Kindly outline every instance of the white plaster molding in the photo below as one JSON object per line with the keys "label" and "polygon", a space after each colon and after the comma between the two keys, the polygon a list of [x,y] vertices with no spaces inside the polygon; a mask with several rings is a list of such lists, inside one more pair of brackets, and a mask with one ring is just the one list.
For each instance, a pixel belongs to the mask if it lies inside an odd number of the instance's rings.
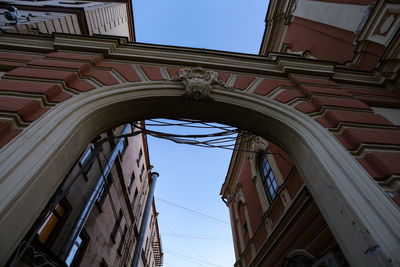
{"label": "white plaster molding", "polygon": [[240,255],[240,254],[237,242],[237,236],[235,226],[236,226],[235,221],[234,215],[233,211],[234,205],[233,206],[232,203],[229,206],[230,213],[229,211],[231,227],[232,236],[234,241],[233,243],[234,247],[235,257],[236,261],[239,259]]}
{"label": "white plaster molding", "polygon": [[[181,95],[184,88],[182,84],[168,81],[129,83],[100,88],[74,97],[58,105],[32,124],[3,148],[0,155],[0,258],[0,265],[4,265],[6,261],[56,189],[85,145],[98,134],[112,127],[128,122],[162,115],[168,117],[202,117],[229,124],[251,131],[272,141],[287,151],[304,180],[347,259],[352,266],[391,266],[400,265],[400,212],[398,208],[360,165],[327,130],[310,117],[290,107],[267,98],[244,92],[214,89],[212,93],[213,101],[182,101]],[[380,249],[369,252],[377,245]]]}
{"label": "white plaster molding", "polygon": [[[103,56],[110,60],[123,58],[124,61],[141,63],[146,62],[154,62],[154,60],[162,58],[165,64],[201,66],[207,66],[207,68],[231,73],[230,79],[236,77],[233,71],[247,73],[256,73],[269,76],[286,76],[287,73],[295,73],[307,74],[319,77],[331,77],[338,82],[365,85],[382,85],[387,78],[378,71],[368,73],[356,71],[344,70],[340,68],[335,68],[335,64],[330,62],[321,62],[292,58],[288,55],[281,55],[275,60],[265,60],[265,56],[251,55],[238,55],[227,52],[219,52],[207,53],[198,49],[186,48],[170,48],[166,49],[162,47],[149,44],[135,44],[129,43],[123,46],[118,45],[118,40],[102,39],[92,37],[72,36],[68,36],[60,34],[54,34],[54,40],[48,37],[37,36],[33,37],[27,36],[23,38],[19,36],[3,34],[0,38],[0,44],[11,49],[22,50],[30,49],[35,51],[46,52],[54,51],[55,47],[59,51],[65,50],[74,51],[80,51],[84,50],[88,53],[95,55]],[[228,79],[227,87],[231,86]]]}
{"label": "white plaster molding", "polygon": [[285,211],[290,207],[292,202],[291,201],[290,195],[289,194],[287,188],[284,188],[280,193],[280,197],[285,209]]}
{"label": "white plaster molding", "polygon": [[[255,182],[256,188],[259,198],[263,213],[267,211],[270,205],[265,191],[264,186],[262,183],[260,175],[259,175],[257,158],[259,157],[258,153],[249,153],[249,158],[252,176],[253,181]],[[250,150],[253,151],[260,151],[258,152],[265,151],[268,147],[268,142],[262,138],[257,136],[252,138],[250,145]]]}
{"label": "white plaster molding", "polygon": [[171,80],[172,78],[169,74],[166,67],[160,66],[159,69],[160,67],[160,72],[164,80]]}
{"label": "white plaster molding", "polygon": [[[259,172],[259,164],[258,160],[261,153],[265,151],[267,153],[269,152],[269,143],[264,139],[258,136],[253,138],[252,138],[250,146],[250,151],[259,151],[259,153],[252,153],[249,155],[249,159],[251,166],[252,178],[256,185],[257,192],[260,200],[263,212],[266,212],[270,205],[270,201],[268,200],[262,180]],[[269,163],[279,188],[284,182],[284,180],[279,167],[276,162],[275,157],[271,154],[267,154],[267,157]],[[285,196],[289,198],[283,199],[282,200],[286,207],[290,198],[286,189],[284,189],[280,196],[282,198],[282,194],[286,194]]]}
{"label": "white plaster molding", "polygon": [[325,24],[353,32],[356,32],[360,23],[363,18],[364,14],[368,8],[368,6],[334,3],[317,1],[307,0],[298,0],[296,9],[294,13],[294,16]]}
{"label": "white plaster molding", "polygon": [[255,90],[264,79],[259,77],[255,77],[257,78],[250,84],[246,90],[247,92],[252,93],[255,91]]}
{"label": "white plaster molding", "polygon": [[372,107],[372,108],[375,113],[380,115],[384,117],[397,126],[400,126],[400,108],[388,108],[376,107]]}
{"label": "white plaster molding", "polygon": [[[368,40],[387,46],[394,36],[400,27],[400,16],[398,16],[400,12],[400,4],[386,4],[384,6],[376,19],[376,23],[372,27],[369,32],[367,39]],[[385,18],[386,14],[392,14],[386,17]],[[393,15],[397,13],[397,17],[397,18]],[[387,31],[386,35],[381,35],[386,32]],[[374,33],[378,32],[378,34]]]}
{"label": "white plaster molding", "polygon": [[226,82],[226,86],[229,87],[233,87],[234,84],[236,80],[237,76],[236,74],[230,74],[230,76],[229,76],[227,81]]}
{"label": "white plaster molding", "polygon": [[139,65],[133,64],[132,66],[135,71],[139,77],[142,81],[148,81],[150,80],[147,76],[143,70]]}

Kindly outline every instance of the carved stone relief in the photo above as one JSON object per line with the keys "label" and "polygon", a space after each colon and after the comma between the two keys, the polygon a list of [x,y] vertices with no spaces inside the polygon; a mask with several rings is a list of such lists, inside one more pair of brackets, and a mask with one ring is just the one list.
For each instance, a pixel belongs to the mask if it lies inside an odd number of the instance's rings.
{"label": "carved stone relief", "polygon": [[209,71],[204,69],[200,67],[194,68],[184,68],[180,69],[178,76],[173,79],[175,81],[181,81],[184,83],[185,87],[184,97],[195,100],[206,99],[210,98],[211,91],[213,85],[218,85],[226,88],[225,84],[218,80],[218,73],[214,71]]}

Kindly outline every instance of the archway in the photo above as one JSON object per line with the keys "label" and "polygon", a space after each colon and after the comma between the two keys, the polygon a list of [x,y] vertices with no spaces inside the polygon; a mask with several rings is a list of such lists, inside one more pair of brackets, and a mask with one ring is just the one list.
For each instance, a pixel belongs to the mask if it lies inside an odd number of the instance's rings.
{"label": "archway", "polygon": [[82,148],[96,135],[112,127],[126,122],[156,117],[179,118],[179,117],[198,118],[233,125],[269,139],[278,144],[288,152],[304,179],[330,228],[350,263],[356,266],[399,264],[400,260],[398,255],[399,241],[399,211],[375,183],[368,178],[368,174],[350,155],[327,130],[310,117],[281,103],[253,94],[216,87],[211,91],[210,98],[197,100],[183,97],[185,87],[178,81],[146,81],[148,82],[128,83],[99,88],[86,93],[77,95],[57,106],[36,121],[4,148],[0,157],[1,167],[1,237],[1,258],[3,263],[15,248],[49,198],[53,194]]}

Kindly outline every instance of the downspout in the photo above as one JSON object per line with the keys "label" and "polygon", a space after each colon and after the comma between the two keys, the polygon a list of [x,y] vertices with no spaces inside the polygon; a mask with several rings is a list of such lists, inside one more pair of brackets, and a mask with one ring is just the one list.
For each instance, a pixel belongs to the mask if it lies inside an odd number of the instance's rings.
{"label": "downspout", "polygon": [[156,182],[159,175],[157,172],[152,172],[151,175],[151,182],[149,192],[147,196],[146,205],[143,215],[140,227],[139,237],[137,242],[134,256],[132,264],[132,267],[138,267],[143,245],[146,230],[149,217],[152,205]]}
{"label": "downspout", "polygon": [[[65,261],[68,256],[71,249],[75,241],[81,232],[92,209],[96,202],[98,195],[102,188],[107,177],[110,172],[115,160],[117,157],[119,152],[123,147],[123,143],[124,139],[120,138],[117,143],[106,165],[103,170],[103,172],[100,176],[90,196],[79,217],[75,222],[59,254],[61,260]],[[122,134],[127,134],[131,128],[128,123],[123,129]]]}

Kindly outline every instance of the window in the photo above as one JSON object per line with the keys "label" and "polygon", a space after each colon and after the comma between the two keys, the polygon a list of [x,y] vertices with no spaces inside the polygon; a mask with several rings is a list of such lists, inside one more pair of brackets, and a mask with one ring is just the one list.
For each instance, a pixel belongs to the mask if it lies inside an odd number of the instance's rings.
{"label": "window", "polygon": [[62,228],[67,216],[69,215],[70,207],[66,200],[62,200],[56,207],[48,216],[43,224],[37,232],[39,241],[43,244],[50,244],[57,237],[58,233]]}
{"label": "window", "polygon": [[82,230],[81,232],[75,241],[65,261],[66,265],[69,266],[79,266],[80,261],[81,261],[85,252],[89,239],[89,238],[85,230]]}
{"label": "window", "polygon": [[126,136],[123,141],[123,146],[120,151],[121,151],[121,154],[124,155],[124,152],[125,154],[127,148],[129,144],[128,139]]}
{"label": "window", "polygon": [[314,262],[314,260],[310,257],[306,255],[296,255],[287,259],[286,267],[309,267],[313,266]]}
{"label": "window", "polygon": [[142,148],[140,148],[136,161],[137,163],[138,168],[139,166],[139,165],[141,158],[143,154]]}
{"label": "window", "polygon": [[141,169],[140,178],[141,183],[142,181],[142,177],[145,170],[144,164],[143,164]]}
{"label": "window", "polygon": [[115,239],[118,232],[118,230],[120,226],[122,218],[123,217],[122,210],[120,209],[116,219],[116,221],[113,228],[111,235],[111,239],[113,243],[115,243]]}
{"label": "window", "polygon": [[146,241],[146,242],[144,250],[144,254],[146,259],[148,260],[148,255],[149,247],[150,243],[149,245],[149,239],[147,236]]}
{"label": "window", "polygon": [[243,233],[245,236],[248,232],[248,226],[246,221],[243,226]]}
{"label": "window", "polygon": [[133,209],[138,195],[138,191],[136,187],[135,191],[132,201],[132,207]]}
{"label": "window", "polygon": [[99,190],[96,201],[100,208],[104,200],[107,192],[108,188],[112,181],[112,177],[111,173],[109,173],[103,184],[103,185]]}
{"label": "window", "polygon": [[135,177],[134,172],[132,172],[130,180],[127,187],[130,194],[131,190]]}
{"label": "window", "polygon": [[276,196],[276,194],[278,187],[275,177],[273,173],[270,165],[268,161],[267,156],[266,154],[262,154],[260,158],[259,169],[263,185],[266,192],[267,197],[270,203]]}
{"label": "window", "polygon": [[122,256],[122,251],[124,243],[125,243],[125,239],[127,230],[127,226],[125,224],[124,228],[121,238],[118,248],[118,250],[117,250],[120,256],[121,254]]}
{"label": "window", "polygon": [[88,159],[94,148],[94,144],[91,144],[89,148],[86,152],[82,159],[81,158],[80,164],[83,166]]}
{"label": "window", "polygon": [[102,260],[100,263],[100,267],[108,267],[108,265],[103,257]]}
{"label": "window", "polygon": [[82,158],[79,162],[81,168],[84,175],[87,180],[86,175],[87,173],[90,169],[93,163],[93,160],[90,160],[92,156],[93,152],[95,148],[94,144],[92,143],[91,143],[89,148],[86,152]]}

